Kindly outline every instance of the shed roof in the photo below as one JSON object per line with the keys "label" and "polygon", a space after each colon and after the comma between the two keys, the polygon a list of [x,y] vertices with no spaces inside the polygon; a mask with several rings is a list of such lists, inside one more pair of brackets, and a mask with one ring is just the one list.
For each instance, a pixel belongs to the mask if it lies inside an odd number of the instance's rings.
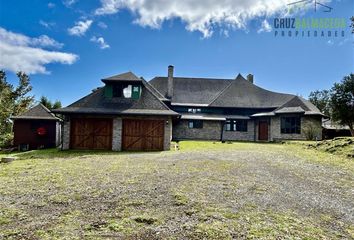
{"label": "shed roof", "polygon": [[10,118],[16,120],[22,119],[33,120],[52,120],[59,121],[60,119],[55,116],[50,110],[40,103],[27,111],[17,116],[14,116]]}

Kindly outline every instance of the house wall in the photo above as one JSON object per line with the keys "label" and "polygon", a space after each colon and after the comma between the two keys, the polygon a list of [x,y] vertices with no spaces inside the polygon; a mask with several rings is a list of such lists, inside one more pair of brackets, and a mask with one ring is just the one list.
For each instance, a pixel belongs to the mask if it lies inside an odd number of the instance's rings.
{"label": "house wall", "polygon": [[197,129],[199,128],[190,129],[188,126],[188,120],[180,120],[173,123],[173,139],[176,140],[209,140],[220,140],[221,138],[222,121],[203,121],[203,128]]}
{"label": "house wall", "polygon": [[[15,120],[13,128],[14,136],[14,146],[18,146],[22,144],[28,144],[30,149],[46,148],[55,147],[56,145],[56,127],[57,121],[45,120],[27,120]],[[42,136],[38,135],[37,129],[41,127],[46,128],[46,134]]]}
{"label": "house wall", "polygon": [[224,126],[223,137],[222,141],[223,140],[228,141],[236,140],[245,141],[254,141],[255,137],[255,129],[254,124],[256,123],[252,120],[248,120],[247,127],[247,132],[231,131],[226,131]]}
{"label": "house wall", "polygon": [[308,140],[307,137],[309,131],[314,131],[316,136],[318,140],[322,140],[322,132],[321,128],[322,122],[322,118],[319,116],[302,116],[301,119],[301,133],[299,134],[282,134],[281,131],[281,117],[293,116],[297,116],[295,115],[283,115],[279,116],[276,116],[271,118],[270,125],[270,141],[285,140]]}

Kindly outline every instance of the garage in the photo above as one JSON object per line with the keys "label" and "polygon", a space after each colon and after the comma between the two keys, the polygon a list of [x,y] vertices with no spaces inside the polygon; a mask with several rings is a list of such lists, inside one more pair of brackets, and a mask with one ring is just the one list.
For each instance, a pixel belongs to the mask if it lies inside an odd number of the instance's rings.
{"label": "garage", "polygon": [[71,126],[70,149],[80,149],[103,150],[112,150],[112,119],[92,118],[75,118],[71,120]]}
{"label": "garage", "polygon": [[164,125],[165,121],[161,120],[151,120],[123,119],[122,145],[122,149],[128,151],[162,151],[164,148]]}

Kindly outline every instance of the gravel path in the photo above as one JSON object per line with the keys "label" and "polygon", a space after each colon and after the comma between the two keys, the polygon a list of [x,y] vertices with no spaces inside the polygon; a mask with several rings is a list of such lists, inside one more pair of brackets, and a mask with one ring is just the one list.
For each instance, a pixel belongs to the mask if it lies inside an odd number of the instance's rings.
{"label": "gravel path", "polygon": [[177,239],[246,239],[258,238],[271,239],[296,238],[335,239],[352,238],[354,231],[354,178],[353,174],[338,167],[320,164],[296,157],[290,153],[265,149],[261,151],[250,150],[200,151],[88,156],[60,159],[23,160],[2,167],[0,174],[0,182],[6,182],[0,189],[0,237],[12,239],[50,239],[55,237],[59,239],[91,238],[162,239],[173,237]]}

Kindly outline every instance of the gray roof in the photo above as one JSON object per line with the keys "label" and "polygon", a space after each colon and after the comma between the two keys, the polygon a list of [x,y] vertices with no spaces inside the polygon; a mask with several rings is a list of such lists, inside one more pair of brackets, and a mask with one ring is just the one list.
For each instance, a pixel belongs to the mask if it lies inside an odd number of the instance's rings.
{"label": "gray roof", "polygon": [[116,75],[102,79],[103,82],[107,82],[124,81],[132,81],[141,82],[142,80],[142,79],[138,77],[133,73],[129,71],[129,72],[124,73]]}
{"label": "gray roof", "polygon": [[104,88],[100,88],[70,105],[64,108],[54,110],[54,112],[61,113],[80,113],[103,114],[116,114],[139,115],[177,115],[179,114],[171,110],[160,100],[158,95],[153,92],[150,85],[146,83],[143,79],[141,82],[143,88],[141,96],[138,100],[121,98],[113,98],[109,99],[104,96]]}
{"label": "gray roof", "polygon": [[[171,100],[171,105],[196,104],[203,104],[212,107],[223,107],[246,108],[275,108],[280,106],[291,99],[294,95],[272,92],[261,88],[249,82],[240,75],[239,75],[234,79],[220,79],[198,78],[190,78],[174,77],[173,82],[173,96]],[[156,77],[149,82],[163,95],[166,96],[167,90],[167,77]]]}
{"label": "gray roof", "polygon": [[[173,77],[173,95],[171,101],[171,106],[199,106],[218,107],[239,108],[274,109],[278,112],[266,113],[269,115],[273,115],[276,113],[280,113],[301,112],[307,115],[322,115],[318,109],[310,102],[300,97],[294,95],[274,92],[259,87],[245,79],[240,73],[235,79],[220,79]],[[165,97],[167,93],[167,77],[156,77],[149,82],[153,86]],[[265,116],[261,112],[259,116]],[[256,114],[252,116],[257,116]]]}
{"label": "gray roof", "polygon": [[[185,103],[196,104],[209,104],[215,97],[221,91],[230,84],[232,80],[228,79],[215,79],[199,78],[195,78],[173,77],[173,95],[171,103],[175,105],[179,103],[187,104]],[[164,97],[167,93],[167,77],[155,77],[154,79],[150,80],[150,84],[156,88]]]}
{"label": "gray roof", "polygon": [[242,115],[232,115],[216,114],[198,113],[184,113],[181,115],[181,119],[192,120],[200,120],[219,121],[224,121],[228,119],[233,119],[246,120],[250,119],[250,117]]}
{"label": "gray roof", "polygon": [[33,120],[54,120],[59,121],[60,119],[55,116],[50,110],[40,103],[41,104],[39,104],[25,112],[17,116],[14,116],[10,118],[16,120],[22,119]]}

